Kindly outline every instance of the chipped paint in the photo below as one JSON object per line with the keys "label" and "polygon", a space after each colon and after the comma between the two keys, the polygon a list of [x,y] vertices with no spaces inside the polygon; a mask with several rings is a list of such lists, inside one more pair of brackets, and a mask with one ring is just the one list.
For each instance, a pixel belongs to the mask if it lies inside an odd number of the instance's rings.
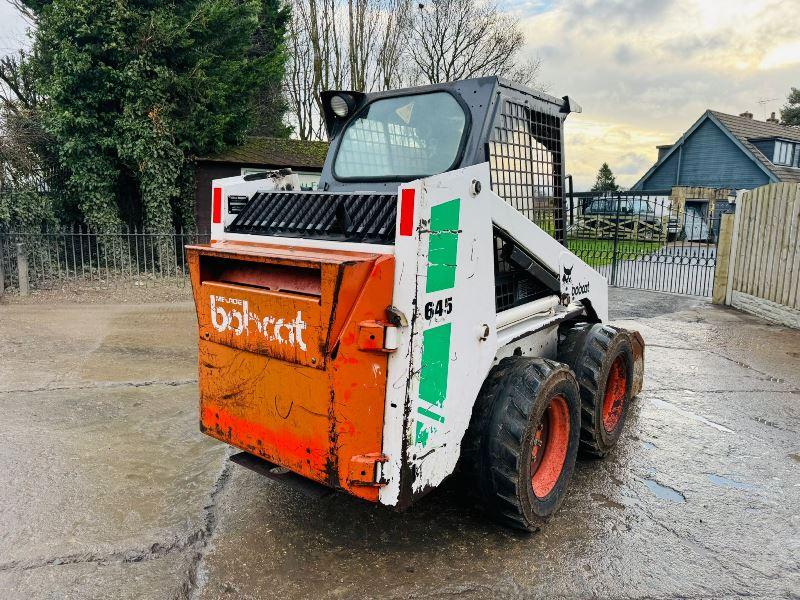
{"label": "chipped paint", "polygon": [[[472,179],[482,179],[484,191],[490,190],[488,165],[479,165],[414,182],[403,187],[415,189],[414,236],[396,238],[395,255],[397,263],[393,305],[409,317],[409,327],[398,328],[397,350],[390,355],[384,435],[384,452],[389,458],[384,468],[388,483],[380,492],[380,502],[403,507],[438,484],[452,472],[460,454],[460,444],[469,422],[472,406],[494,356],[495,332],[494,280],[491,217],[484,194],[471,195],[470,186]],[[482,341],[475,326],[485,322],[490,328],[490,335]]]}

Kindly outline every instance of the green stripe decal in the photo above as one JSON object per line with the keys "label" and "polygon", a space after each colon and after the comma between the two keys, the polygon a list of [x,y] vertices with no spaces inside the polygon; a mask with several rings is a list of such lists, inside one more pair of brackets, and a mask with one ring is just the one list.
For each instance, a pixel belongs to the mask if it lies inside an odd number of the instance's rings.
{"label": "green stripe decal", "polygon": [[418,407],[418,413],[431,419],[443,423],[445,418],[434,412],[423,407]]}
{"label": "green stripe decal", "polygon": [[460,209],[460,198],[431,207],[430,237],[429,244],[426,292],[431,293],[453,288],[455,283]]}
{"label": "green stripe decal", "polygon": [[433,424],[427,424],[419,420],[419,416],[426,417],[426,421],[444,423],[444,417],[438,414],[438,408],[443,406],[446,397],[448,380],[451,330],[451,324],[447,323],[427,330],[423,332],[423,342],[419,391],[419,399],[430,406],[418,406],[418,418],[415,429],[415,443],[426,447],[429,435],[437,430]]}
{"label": "green stripe decal", "polygon": [[432,405],[439,407],[443,406],[446,395],[449,363],[451,324],[447,323],[443,325],[429,329],[423,332],[423,344],[419,393],[420,399]]}
{"label": "green stripe decal", "polygon": [[[445,420],[441,410],[446,399],[450,357],[451,323],[446,323],[423,331],[422,350],[419,390],[419,398],[421,406],[417,406],[415,428],[415,444],[423,447],[427,446],[430,437]],[[460,199],[457,198],[432,207],[429,234],[428,260],[426,286],[426,293],[438,292],[451,289],[455,286],[460,217]]]}

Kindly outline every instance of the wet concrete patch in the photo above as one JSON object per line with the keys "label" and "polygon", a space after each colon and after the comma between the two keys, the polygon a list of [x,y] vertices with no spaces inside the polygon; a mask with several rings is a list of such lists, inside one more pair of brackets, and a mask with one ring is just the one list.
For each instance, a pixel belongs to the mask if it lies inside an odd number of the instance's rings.
{"label": "wet concrete patch", "polygon": [[[606,460],[580,460],[562,510],[536,535],[522,535],[491,523],[468,498],[468,487],[452,479],[403,515],[337,493],[317,502],[239,467],[221,470],[228,449],[197,432],[194,347],[196,333],[191,305],[165,312],[163,308],[51,307],[36,314],[37,327],[15,328],[0,314],[0,336],[13,341],[14,352],[0,361],[0,389],[43,389],[0,394],[4,423],[0,449],[0,597],[97,598],[410,598],[562,597],[575,598],[792,597],[800,587],[794,541],[800,539],[797,434],[800,424],[798,362],[784,351],[800,347],[800,335],[698,303],[666,316],[671,297],[659,300],[661,314],[630,326],[640,328],[648,344],[645,393],[631,405],[623,438]],[[744,483],[770,494],[736,487]]]}
{"label": "wet concrete patch", "polygon": [[602,494],[596,493],[592,493],[591,498],[596,501],[599,505],[607,508],[611,508],[620,510],[624,510],[625,506],[623,503],[617,502],[613,500]]}
{"label": "wet concrete patch", "polygon": [[729,478],[714,474],[708,474],[708,479],[712,484],[723,487],[741,490],[752,490],[757,489],[755,485],[734,480]]}
{"label": "wet concrete patch", "polygon": [[683,493],[669,486],[660,483],[652,479],[643,479],[642,481],[651,492],[659,499],[679,503],[684,503],[686,499]]}
{"label": "wet concrete patch", "polygon": [[150,560],[128,563],[110,561],[106,564],[94,562],[78,562],[67,564],[44,565],[34,568],[0,572],[0,595],[4,600],[63,599],[72,598],[82,600],[162,600],[168,598],[185,598],[188,588],[186,584],[190,565],[190,558],[179,553]]}
{"label": "wet concrete patch", "polygon": [[766,419],[762,417],[753,417],[753,420],[759,423],[775,429],[782,430],[787,430],[776,422]]}
{"label": "wet concrete patch", "polygon": [[35,564],[52,557],[120,555],[130,551],[145,558],[152,546],[186,547],[203,525],[202,509],[226,449],[199,435],[196,429],[196,384],[177,386],[136,386],[29,393],[24,395],[0,393],[0,410],[4,415],[4,437],[8,441],[0,454],[0,532],[0,563]]}
{"label": "wet concrete patch", "polygon": [[648,400],[658,408],[668,410],[676,413],[686,418],[725,433],[735,433],[732,429],[692,412],[679,407],[674,404],[655,397],[649,397]]}

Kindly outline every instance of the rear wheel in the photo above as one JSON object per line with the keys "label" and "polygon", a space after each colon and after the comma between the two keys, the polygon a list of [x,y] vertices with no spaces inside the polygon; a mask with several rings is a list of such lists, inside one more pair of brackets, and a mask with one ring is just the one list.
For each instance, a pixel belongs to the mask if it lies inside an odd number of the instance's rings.
{"label": "rear wheel", "polygon": [[520,357],[505,358],[493,369],[482,388],[465,443],[463,466],[475,492],[489,513],[502,522],[514,528],[535,531],[557,510],[565,498],[566,490],[574,468],[579,443],[580,417],[578,387],[573,374],[565,365],[549,360]]}
{"label": "rear wheel", "polygon": [[582,409],[580,449],[582,453],[597,457],[604,457],[620,439],[631,397],[633,377],[633,352],[628,337],[615,328],[607,325],[582,323],[572,326],[561,332],[559,340],[559,359],[572,367],[579,383]]}

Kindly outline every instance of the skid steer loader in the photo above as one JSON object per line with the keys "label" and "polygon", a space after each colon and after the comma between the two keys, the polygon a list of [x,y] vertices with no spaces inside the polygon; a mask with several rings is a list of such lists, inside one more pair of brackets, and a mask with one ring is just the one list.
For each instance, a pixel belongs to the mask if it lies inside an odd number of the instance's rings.
{"label": "skid steer loader", "polygon": [[578,453],[605,456],[619,439],[630,400],[641,389],[644,347],[640,335],[607,325],[607,281],[565,247],[563,121],[577,105],[494,77],[377,93],[325,92],[324,115],[331,145],[317,191],[299,191],[298,177],[289,170],[213,181],[210,243],[187,248],[199,327],[200,429],[243,451],[231,460],[265,474],[308,481],[403,510],[459,469],[489,514],[512,527],[535,530],[561,505]]}

